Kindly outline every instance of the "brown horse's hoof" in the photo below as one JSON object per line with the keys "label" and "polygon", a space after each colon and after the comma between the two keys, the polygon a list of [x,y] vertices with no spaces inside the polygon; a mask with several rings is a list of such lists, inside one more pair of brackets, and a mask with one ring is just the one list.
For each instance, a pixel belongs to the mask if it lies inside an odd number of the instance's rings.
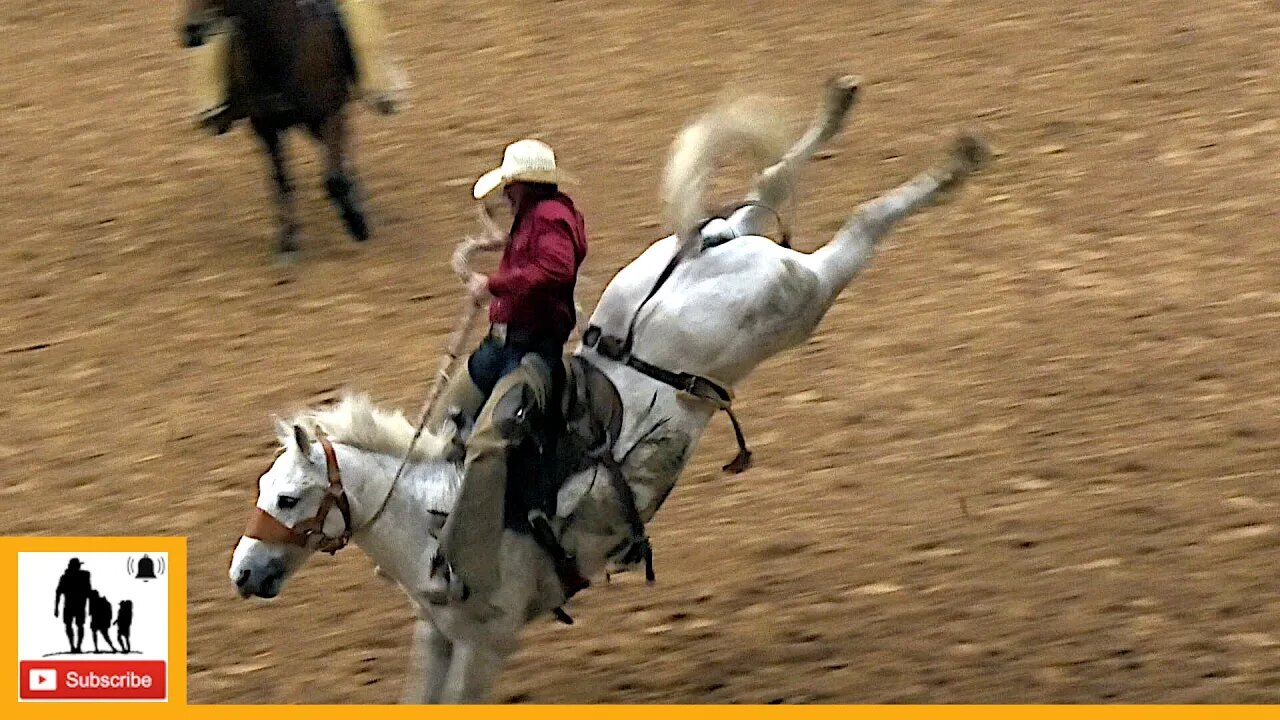
{"label": "brown horse's hoof", "polygon": [[376,113],[382,116],[391,116],[399,113],[401,109],[400,103],[392,98],[382,97],[372,101],[372,107]]}
{"label": "brown horse's hoof", "polygon": [[225,134],[234,126],[235,120],[229,106],[224,104],[200,115],[196,122],[198,128],[206,131],[215,137]]}
{"label": "brown horse's hoof", "polygon": [[370,231],[366,220],[363,213],[354,213],[347,221],[348,227],[354,239],[358,242],[363,242],[368,240],[370,236]]}
{"label": "brown horse's hoof", "polygon": [[277,259],[287,263],[296,260],[300,249],[300,244],[298,240],[298,234],[296,230],[286,230],[281,232],[276,251]]}
{"label": "brown horse's hoof", "polygon": [[337,209],[340,217],[348,231],[354,239],[360,242],[366,241],[370,234],[368,225],[360,199],[360,194],[357,186],[350,178],[342,173],[328,175],[325,180],[326,192]]}

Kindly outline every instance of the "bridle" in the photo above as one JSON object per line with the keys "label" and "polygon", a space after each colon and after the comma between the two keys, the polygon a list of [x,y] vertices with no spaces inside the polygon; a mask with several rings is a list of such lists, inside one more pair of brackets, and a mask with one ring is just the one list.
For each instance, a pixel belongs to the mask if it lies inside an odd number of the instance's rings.
{"label": "bridle", "polygon": [[[343,486],[335,452],[331,442],[322,435],[318,440],[325,454],[328,486],[315,515],[297,523],[291,528],[261,508],[256,508],[244,533],[245,537],[271,543],[287,544],[305,548],[311,545],[313,538],[318,538],[313,549],[333,555],[349,543],[353,529],[353,524],[349,500]],[[324,533],[324,525],[330,510],[335,507],[341,512],[345,527],[339,536],[329,536]]]}

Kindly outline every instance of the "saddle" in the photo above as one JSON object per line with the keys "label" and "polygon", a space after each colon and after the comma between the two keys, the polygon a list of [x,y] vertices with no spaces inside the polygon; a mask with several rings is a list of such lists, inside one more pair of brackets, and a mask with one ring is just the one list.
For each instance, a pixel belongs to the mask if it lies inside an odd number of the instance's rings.
{"label": "saddle", "polygon": [[[575,560],[560,544],[551,522],[557,515],[557,497],[562,485],[575,474],[599,465],[605,466],[610,484],[618,494],[632,532],[630,537],[611,553],[621,564],[632,564],[644,560],[652,582],[651,553],[633,494],[613,456],[614,445],[621,432],[623,419],[622,399],[613,383],[605,374],[582,358],[574,356],[565,358],[553,384],[552,398],[559,400],[541,412],[523,412],[524,422],[530,424],[524,440],[512,450],[507,462],[507,481],[504,499],[504,524],[507,529],[530,536],[549,554],[568,598],[587,587],[588,581],[581,576]],[[558,608],[554,615],[562,622],[571,623],[572,619]],[[459,426],[465,434],[469,427]]]}
{"label": "saddle", "polygon": [[532,426],[525,440],[513,450],[508,460],[508,477],[505,514],[507,527],[518,532],[531,532],[529,514],[535,512],[555,518],[558,492],[568,478],[608,458],[614,443],[621,431],[623,411],[621,398],[611,380],[595,367],[577,356],[564,359],[562,369],[553,385],[552,397],[559,401],[541,413],[529,414],[528,419]]}

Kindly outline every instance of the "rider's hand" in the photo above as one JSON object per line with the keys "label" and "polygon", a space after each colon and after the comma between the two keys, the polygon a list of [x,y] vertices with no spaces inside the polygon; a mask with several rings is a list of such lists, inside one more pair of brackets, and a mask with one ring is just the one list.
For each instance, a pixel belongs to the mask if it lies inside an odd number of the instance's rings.
{"label": "rider's hand", "polygon": [[492,297],[489,288],[489,280],[486,275],[479,273],[473,273],[469,278],[467,282],[467,289],[468,293],[477,304],[482,305],[487,304]]}

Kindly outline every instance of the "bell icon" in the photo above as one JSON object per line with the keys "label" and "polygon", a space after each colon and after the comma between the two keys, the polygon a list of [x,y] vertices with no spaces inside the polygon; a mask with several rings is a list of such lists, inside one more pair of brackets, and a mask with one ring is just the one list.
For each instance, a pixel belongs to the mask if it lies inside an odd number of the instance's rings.
{"label": "bell icon", "polygon": [[156,579],[155,569],[153,560],[148,556],[144,554],[142,558],[138,561],[137,566],[136,579],[147,580]]}

